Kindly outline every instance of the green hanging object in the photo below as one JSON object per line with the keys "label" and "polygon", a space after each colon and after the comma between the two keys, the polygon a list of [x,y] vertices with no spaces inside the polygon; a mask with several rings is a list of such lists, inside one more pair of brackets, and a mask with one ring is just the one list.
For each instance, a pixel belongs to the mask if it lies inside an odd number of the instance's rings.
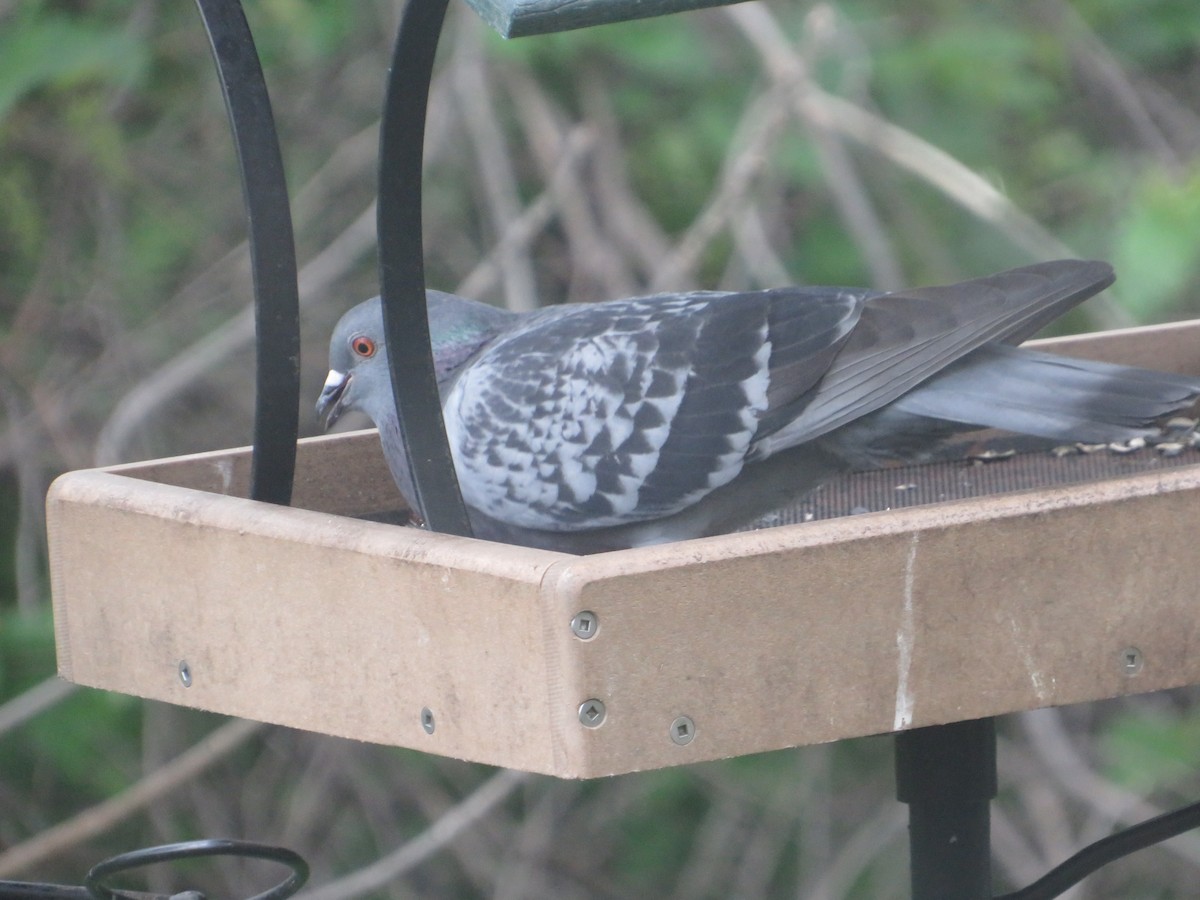
{"label": "green hanging object", "polygon": [[730,0],[467,0],[477,13],[500,34],[507,38],[557,32],[730,4]]}

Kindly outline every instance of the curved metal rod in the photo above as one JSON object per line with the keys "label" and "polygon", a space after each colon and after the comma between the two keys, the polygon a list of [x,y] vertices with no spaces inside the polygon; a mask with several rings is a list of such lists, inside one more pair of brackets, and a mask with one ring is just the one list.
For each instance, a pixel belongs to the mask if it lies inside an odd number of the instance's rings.
{"label": "curved metal rod", "polygon": [[290,849],[246,841],[223,839],[207,839],[159,846],[133,851],[101,861],[88,872],[85,882],[86,889],[95,900],[116,900],[123,895],[106,886],[105,880],[118,873],[158,863],[202,857],[227,856],[273,861],[288,867],[292,871],[287,879],[266,891],[255,895],[249,900],[285,900],[299,891],[307,881],[310,871],[307,862],[298,854]]}
{"label": "curved metal rod", "polygon": [[448,0],[409,0],[403,13],[396,38],[381,125],[378,212],[380,274],[388,354],[400,428],[413,479],[417,511],[431,530],[470,536],[471,532],[446,437],[432,358],[425,298],[421,210],[423,150],[426,112],[432,69]]}
{"label": "curved metal rod", "polygon": [[300,398],[300,346],[297,271],[289,201],[281,156],[267,89],[253,39],[239,0],[196,0],[213,52],[231,126],[242,181],[255,296],[256,322],[256,399],[252,457],[251,498],[285,505],[290,503],[294,474]]}
{"label": "curved metal rod", "polygon": [[995,900],[1049,900],[1060,895],[1108,863],[1171,838],[1200,826],[1200,802],[1162,814],[1097,841],[1081,850],[1026,888],[1000,896]]}

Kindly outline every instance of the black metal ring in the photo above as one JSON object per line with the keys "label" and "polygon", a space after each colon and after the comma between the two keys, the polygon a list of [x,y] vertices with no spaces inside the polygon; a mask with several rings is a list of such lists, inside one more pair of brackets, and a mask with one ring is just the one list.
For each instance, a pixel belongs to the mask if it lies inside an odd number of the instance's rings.
{"label": "black metal ring", "polygon": [[286,880],[265,892],[253,896],[250,900],[283,900],[295,894],[309,879],[309,866],[300,855],[289,849],[251,842],[226,839],[211,839],[177,843],[141,849],[109,858],[95,865],[86,875],[85,886],[95,900],[119,900],[119,896],[104,883],[104,879],[115,874],[153,864],[189,858],[213,856],[232,856],[277,862],[290,868],[293,872]]}

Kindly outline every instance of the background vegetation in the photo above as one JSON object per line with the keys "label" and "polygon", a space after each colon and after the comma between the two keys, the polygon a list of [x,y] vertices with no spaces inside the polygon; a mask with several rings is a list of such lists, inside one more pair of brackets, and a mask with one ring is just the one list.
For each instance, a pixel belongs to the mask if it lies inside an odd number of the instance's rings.
{"label": "background vegetation", "polygon": [[[387,887],[342,884],[320,896],[673,897],[899,898],[906,894],[904,810],[892,800],[891,740],[876,738],[591,783],[564,783],[183,711],[47,681],[55,670],[40,507],[50,478],[66,468],[245,444],[251,413],[247,258],[230,139],[202,28],[191,2],[151,0],[0,0],[0,538],[0,876],[75,881],[98,858],[144,845],[201,836],[240,836],[292,846],[312,860],[319,885],[385,857]],[[1119,288],[1068,323],[1077,328],[1195,316],[1200,264],[1200,6],[1185,0],[1013,0],[999,2],[772,1],[507,43],[486,32],[463,4],[452,4],[429,121],[426,235],[430,284],[515,306],[613,297],[656,288],[767,286],[784,283],[933,284],[1066,253],[1106,258],[1118,265]],[[372,210],[376,121],[398,1],[262,0],[247,5],[273,94],[294,199],[305,311],[306,431],[331,324],[351,302],[374,292]],[[1199,794],[1200,725],[1186,691],[1006,719],[1001,750],[1003,794],[994,819],[998,881],[1023,884],[1090,839]],[[1191,835],[1114,866],[1071,897],[1194,897],[1200,840]],[[242,868],[198,866],[187,885],[159,872],[151,888],[202,887],[220,897],[251,893]]]}

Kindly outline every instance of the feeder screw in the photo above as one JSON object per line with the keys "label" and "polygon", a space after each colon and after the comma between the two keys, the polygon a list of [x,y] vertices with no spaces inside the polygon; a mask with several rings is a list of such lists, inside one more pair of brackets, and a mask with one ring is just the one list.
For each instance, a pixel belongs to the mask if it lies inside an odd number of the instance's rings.
{"label": "feeder screw", "polygon": [[669,732],[671,739],[677,745],[684,746],[691,743],[695,736],[695,725],[693,720],[689,717],[685,715],[681,715],[672,721]]}
{"label": "feeder screw", "polygon": [[1131,646],[1124,649],[1121,653],[1121,660],[1122,670],[1125,675],[1131,677],[1140,674],[1144,666],[1144,658],[1142,652],[1137,647]]}
{"label": "feeder screw", "polygon": [[421,724],[424,731],[428,734],[433,734],[435,730],[435,718],[431,709],[427,707],[423,707],[421,711]]}
{"label": "feeder screw", "polygon": [[579,721],[587,728],[598,728],[604,721],[606,717],[606,711],[605,704],[600,699],[590,699],[583,702],[580,706],[578,712]]}
{"label": "feeder screw", "polygon": [[185,688],[192,686],[192,676],[189,664],[184,660],[180,660],[178,668],[179,679]]}
{"label": "feeder screw", "polygon": [[571,621],[571,630],[580,639],[586,641],[592,639],[596,634],[598,630],[598,617],[593,611],[587,610],[583,610],[576,614]]}

